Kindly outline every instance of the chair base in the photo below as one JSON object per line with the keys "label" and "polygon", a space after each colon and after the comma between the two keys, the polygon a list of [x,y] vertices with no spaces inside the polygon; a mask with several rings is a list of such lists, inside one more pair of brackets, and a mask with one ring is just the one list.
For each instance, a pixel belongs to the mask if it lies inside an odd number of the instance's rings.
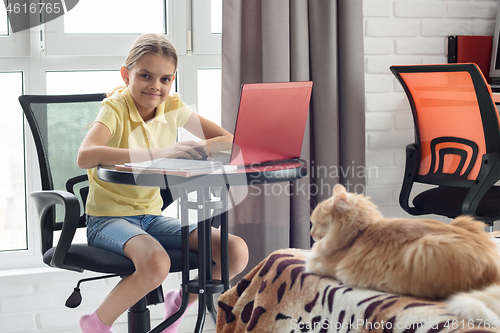
{"label": "chair base", "polygon": [[143,298],[128,310],[128,333],[145,333],[149,332],[151,328],[150,323],[150,312],[147,306],[146,298]]}
{"label": "chair base", "polygon": [[149,332],[151,328],[150,319],[150,311],[147,306],[165,302],[164,301],[163,289],[161,285],[159,287],[153,290],[128,310],[128,333],[145,333]]}

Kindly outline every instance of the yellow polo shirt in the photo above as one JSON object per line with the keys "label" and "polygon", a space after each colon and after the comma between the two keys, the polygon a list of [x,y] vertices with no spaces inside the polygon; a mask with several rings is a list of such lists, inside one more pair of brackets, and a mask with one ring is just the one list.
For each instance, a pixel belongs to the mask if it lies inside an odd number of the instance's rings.
{"label": "yellow polo shirt", "polygon": [[[134,149],[159,148],[175,144],[177,135],[177,129],[186,123],[193,111],[182,102],[178,94],[170,95],[165,102],[157,107],[155,118],[145,123],[141,118],[129,92],[128,88],[124,88],[102,102],[100,111],[95,121],[103,124],[110,130],[111,134],[108,146],[112,147]],[[159,194],[159,188],[146,187],[116,184],[99,180],[96,168],[92,168],[87,171],[89,179],[89,192],[86,207],[86,214],[97,216],[128,216],[148,214],[161,215],[162,200]],[[133,163],[133,156],[130,157]]]}

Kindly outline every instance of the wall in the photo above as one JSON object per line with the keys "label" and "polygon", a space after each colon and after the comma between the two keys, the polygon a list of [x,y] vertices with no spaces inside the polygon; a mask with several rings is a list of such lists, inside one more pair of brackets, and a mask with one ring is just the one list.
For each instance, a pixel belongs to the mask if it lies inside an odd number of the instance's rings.
{"label": "wall", "polygon": [[[117,277],[104,280],[85,282],[80,287],[82,294],[82,303],[78,308],[72,309],[66,308],[64,304],[79,279],[96,276],[95,274],[87,272],[81,274],[47,267],[37,268],[38,269],[10,271],[0,271],[0,333],[42,332],[49,333],[81,333],[77,323],[81,315],[92,313],[119,280]],[[179,333],[190,332],[194,331],[196,320],[197,307],[193,306],[188,310],[178,331]],[[181,282],[181,273],[170,274],[163,285],[164,291],[178,289]],[[153,328],[164,318],[163,303],[150,307]],[[112,329],[117,333],[127,333],[126,313],[118,319]],[[215,328],[208,315],[205,321],[205,332],[214,332]]]}
{"label": "wall", "polygon": [[393,217],[407,215],[399,206],[398,201],[399,191],[403,176],[405,156],[405,145],[414,142],[413,123],[411,113],[407,99],[401,87],[389,70],[391,64],[431,64],[447,62],[447,37],[451,35],[493,35],[498,1],[478,0],[402,0],[398,1],[386,0],[363,0],[364,25],[366,117],[367,171],[376,166],[377,172],[372,172],[367,181],[367,193],[379,206],[384,215]]}
{"label": "wall", "polygon": [[[407,143],[413,142],[413,125],[406,97],[389,71],[389,65],[397,64],[446,63],[447,36],[459,34],[493,35],[497,1],[483,0],[403,0],[399,1],[383,0],[364,0],[366,94],[367,166],[378,169],[367,179],[367,192],[378,205],[386,216],[400,216],[405,215],[397,203],[404,166],[404,148]],[[82,305],[76,309],[65,308],[64,303],[79,279],[91,274],[81,274],[46,268],[32,270],[0,272],[0,333],[42,332],[49,333],[63,332],[68,333],[80,332],[77,326],[78,319],[82,314],[91,313],[119,279],[105,281],[90,282],[82,285],[83,297]],[[192,307],[188,312],[179,332],[193,332],[196,308]],[[164,285],[165,290],[179,287],[180,275],[174,274],[168,278]],[[154,323],[158,323],[163,314],[162,304],[151,308]],[[113,329],[118,333],[126,332],[126,317],[122,315]],[[206,323],[207,331],[213,331],[211,320],[207,318]]]}

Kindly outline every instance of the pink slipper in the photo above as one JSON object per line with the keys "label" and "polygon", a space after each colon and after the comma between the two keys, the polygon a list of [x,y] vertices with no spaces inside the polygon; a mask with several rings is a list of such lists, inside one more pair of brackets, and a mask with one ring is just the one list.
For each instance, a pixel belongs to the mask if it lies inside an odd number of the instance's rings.
{"label": "pink slipper", "polygon": [[79,321],[80,328],[81,328],[84,333],[115,333],[115,332],[111,330],[112,325],[107,326],[102,323],[97,314],[97,309],[95,312],[90,315],[86,315],[81,317]]}
{"label": "pink slipper", "polygon": [[[182,303],[182,291],[170,291],[165,294],[164,301],[165,313],[164,320],[168,318],[176,312],[180,307]],[[176,333],[178,328],[185,313],[181,317],[161,333]],[[191,307],[194,303],[192,303],[187,305],[186,311]]]}

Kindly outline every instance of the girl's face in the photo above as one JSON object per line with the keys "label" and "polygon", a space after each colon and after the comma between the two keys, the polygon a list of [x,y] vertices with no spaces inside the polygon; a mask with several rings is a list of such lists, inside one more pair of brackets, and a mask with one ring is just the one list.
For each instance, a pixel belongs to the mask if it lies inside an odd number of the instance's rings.
{"label": "girl's face", "polygon": [[155,108],[167,99],[175,76],[175,66],[172,60],[168,57],[155,54],[147,53],[129,70],[125,65],[121,69],[121,74],[124,81],[128,86],[132,97],[139,112],[142,117],[153,118]]}

